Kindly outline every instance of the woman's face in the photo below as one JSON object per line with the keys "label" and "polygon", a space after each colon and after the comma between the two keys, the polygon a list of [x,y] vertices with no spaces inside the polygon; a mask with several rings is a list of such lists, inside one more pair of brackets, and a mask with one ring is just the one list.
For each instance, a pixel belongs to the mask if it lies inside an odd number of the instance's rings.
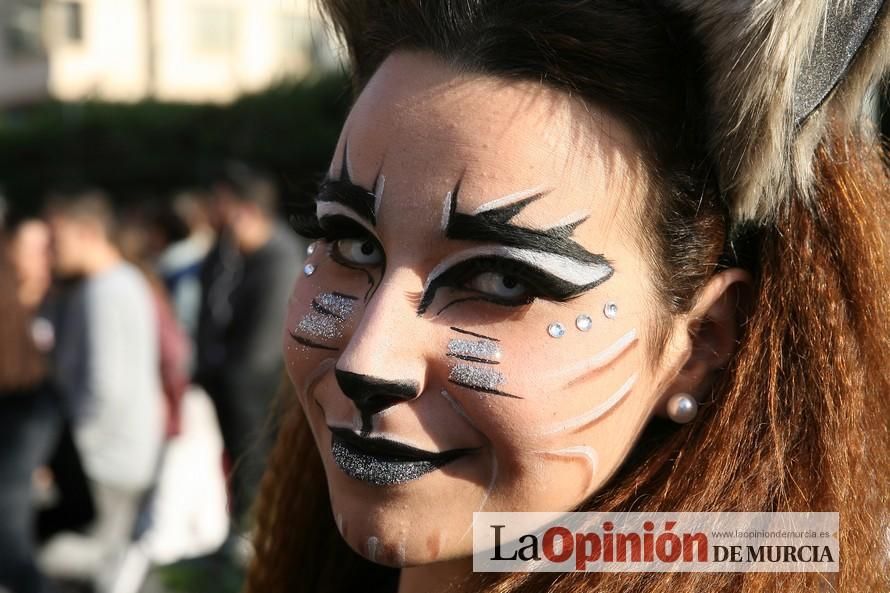
{"label": "woman's face", "polygon": [[340,532],[354,550],[373,561],[396,566],[428,563],[470,555],[474,511],[569,511],[601,487],[627,454],[670,376],[646,364],[649,333],[656,307],[651,277],[640,250],[639,207],[647,190],[633,139],[617,121],[541,85],[508,83],[484,76],[461,74],[431,56],[402,53],[389,57],[363,92],[344,126],[327,182],[317,199],[317,212],[328,239],[315,243],[290,302],[285,347],[288,369],[315,437],[325,467],[334,515]]}

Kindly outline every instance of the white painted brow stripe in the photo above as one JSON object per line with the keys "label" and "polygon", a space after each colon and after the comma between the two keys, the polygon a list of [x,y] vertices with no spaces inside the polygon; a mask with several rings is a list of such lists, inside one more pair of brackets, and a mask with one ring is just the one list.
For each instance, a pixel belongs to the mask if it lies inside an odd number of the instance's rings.
{"label": "white painted brow stripe", "polygon": [[446,193],[441,219],[441,228],[443,231],[447,230],[450,218],[450,213],[453,196],[452,192],[450,191]]}
{"label": "white painted brow stripe", "polygon": [[373,236],[377,237],[374,229],[367,223],[365,219],[352,209],[345,206],[338,202],[317,202],[316,207],[316,217],[320,219],[325,216],[341,215],[349,217],[362,226]]}
{"label": "white painted brow stripe", "polygon": [[590,358],[567,369],[560,369],[553,380],[561,380],[569,381],[575,378],[606,366],[612,362],[619,356],[637,340],[637,334],[636,329],[632,329],[612,344]]}
{"label": "white painted brow stripe", "polygon": [[[353,170],[351,161],[347,145],[344,145],[345,165],[347,174],[350,179],[354,179],[353,174]],[[342,171],[340,177],[343,178]]]}
{"label": "white painted brow stripe", "polygon": [[589,216],[589,213],[580,211],[578,212],[572,213],[564,217],[555,223],[549,226],[548,228],[557,228],[565,226],[576,223],[580,221]]}
{"label": "white painted brow stripe", "polygon": [[379,216],[380,205],[382,200],[385,182],[385,177],[381,174],[378,178],[378,182],[376,187],[374,209],[375,216]]}
{"label": "white painted brow stripe", "polygon": [[532,265],[576,286],[582,286],[600,281],[607,277],[612,270],[608,265],[600,264],[586,264],[561,255],[520,248],[501,246],[481,246],[481,247],[469,249],[446,258],[432,270],[423,288],[427,290],[431,283],[451,267],[463,261],[479,256],[500,256],[520,261]]}
{"label": "white painted brow stripe", "polygon": [[542,193],[547,190],[546,186],[538,186],[533,188],[524,190],[510,194],[506,196],[492,200],[481,205],[471,212],[472,216],[480,213],[495,209],[508,204]]}
{"label": "white painted brow stripe", "polygon": [[557,424],[539,433],[539,435],[550,435],[555,433],[580,427],[592,423],[610,410],[620,402],[631,390],[638,378],[638,374],[634,373],[617,391],[606,400],[586,413],[579,416]]}

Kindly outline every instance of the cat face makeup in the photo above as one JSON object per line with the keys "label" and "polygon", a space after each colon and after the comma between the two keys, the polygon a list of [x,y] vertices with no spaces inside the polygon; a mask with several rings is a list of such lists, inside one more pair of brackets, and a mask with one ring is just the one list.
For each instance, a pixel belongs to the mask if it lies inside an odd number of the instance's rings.
{"label": "cat face makeup", "polygon": [[384,564],[421,564],[469,555],[472,512],[570,510],[596,491],[618,467],[652,412],[653,399],[665,379],[646,366],[645,346],[655,292],[640,252],[634,215],[646,194],[632,137],[605,114],[592,113],[561,94],[538,87],[460,74],[430,57],[398,53],[387,60],[360,97],[345,126],[327,181],[321,186],[309,232],[324,236],[306,260],[315,272],[299,280],[290,303],[286,349],[287,366],[324,461],[336,521],[346,540],[357,552]]}

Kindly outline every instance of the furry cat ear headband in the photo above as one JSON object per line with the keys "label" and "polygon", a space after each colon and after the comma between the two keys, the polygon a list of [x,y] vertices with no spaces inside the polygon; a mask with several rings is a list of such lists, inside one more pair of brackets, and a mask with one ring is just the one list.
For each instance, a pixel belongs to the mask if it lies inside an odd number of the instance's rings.
{"label": "furry cat ear headband", "polygon": [[869,99],[890,61],[890,0],[668,0],[690,15],[705,48],[712,133],[709,148],[718,167],[720,184],[733,205],[735,222],[766,222],[778,211],[784,197],[795,191],[807,198],[812,194],[814,153],[828,130],[829,120],[839,119],[844,126],[861,126],[871,117]]}

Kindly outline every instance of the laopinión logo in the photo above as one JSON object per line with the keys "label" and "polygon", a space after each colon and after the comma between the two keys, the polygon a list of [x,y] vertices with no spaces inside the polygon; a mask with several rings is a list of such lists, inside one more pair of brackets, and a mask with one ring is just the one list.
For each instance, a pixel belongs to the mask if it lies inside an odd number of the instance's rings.
{"label": "laopini\u00f3n logo", "polygon": [[583,571],[596,572],[748,572],[838,572],[839,550],[837,513],[474,513],[474,570],[480,572],[548,571],[553,572]]}

